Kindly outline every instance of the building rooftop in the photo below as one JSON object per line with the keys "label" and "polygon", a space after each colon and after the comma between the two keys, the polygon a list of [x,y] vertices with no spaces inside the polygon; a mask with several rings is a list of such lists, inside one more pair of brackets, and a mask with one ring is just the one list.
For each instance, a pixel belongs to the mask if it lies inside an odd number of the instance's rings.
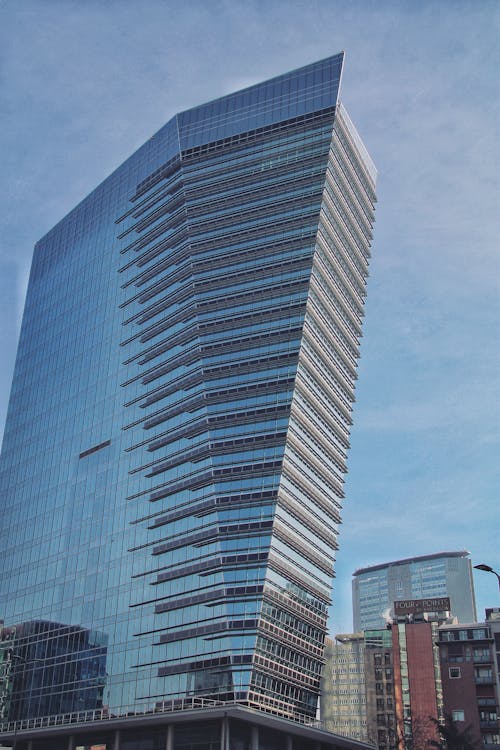
{"label": "building rooftop", "polygon": [[366,567],[357,569],[353,574],[354,577],[368,572],[372,572],[389,567],[409,564],[422,561],[442,558],[465,557],[469,556],[470,552],[466,550],[460,550],[462,551],[440,552],[432,554],[407,558]]}

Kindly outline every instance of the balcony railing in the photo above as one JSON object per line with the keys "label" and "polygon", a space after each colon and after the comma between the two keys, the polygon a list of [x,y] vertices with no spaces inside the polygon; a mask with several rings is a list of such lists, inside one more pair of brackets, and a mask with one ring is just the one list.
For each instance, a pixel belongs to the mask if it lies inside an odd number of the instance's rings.
{"label": "balcony railing", "polygon": [[[243,700],[225,701],[193,696],[180,699],[174,699],[157,703],[153,708],[150,704],[142,707],[137,704],[114,711],[107,708],[74,712],[12,721],[0,722],[0,734],[12,735],[22,731],[76,724],[95,722],[105,722],[111,720],[121,719],[181,711],[242,705],[255,707],[255,703]],[[298,713],[290,716],[282,717],[293,722],[321,729],[322,722],[307,715]],[[259,706],[259,711],[280,715],[278,711],[272,710],[263,706]]]}
{"label": "balcony railing", "polygon": [[481,719],[479,723],[480,723],[480,728],[483,729],[498,729],[499,727],[499,723],[497,719],[493,720],[485,720]]}
{"label": "balcony railing", "polygon": [[494,679],[493,675],[487,676],[479,676],[475,675],[475,683],[478,684],[493,684],[495,681],[495,677]]}

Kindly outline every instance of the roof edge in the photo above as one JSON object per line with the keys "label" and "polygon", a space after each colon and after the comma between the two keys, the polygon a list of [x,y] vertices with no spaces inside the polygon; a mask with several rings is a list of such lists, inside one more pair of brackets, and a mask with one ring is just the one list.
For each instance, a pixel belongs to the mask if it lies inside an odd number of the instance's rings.
{"label": "roof edge", "polygon": [[429,560],[441,558],[453,558],[466,557],[470,556],[470,552],[467,550],[459,550],[461,551],[440,552],[427,555],[417,556],[375,565],[357,569],[352,575],[356,577],[361,574],[368,572],[379,570],[390,567],[408,564],[425,560]]}

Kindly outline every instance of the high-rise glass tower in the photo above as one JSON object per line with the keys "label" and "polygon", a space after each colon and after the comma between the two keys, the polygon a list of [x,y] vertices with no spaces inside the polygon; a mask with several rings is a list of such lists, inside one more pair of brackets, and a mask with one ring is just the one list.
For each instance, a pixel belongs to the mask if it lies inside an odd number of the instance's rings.
{"label": "high-rise glass tower", "polygon": [[384,627],[388,619],[394,616],[393,606],[395,601],[400,600],[445,597],[450,597],[451,613],[463,623],[476,622],[476,609],[471,562],[468,551],[463,551],[442,552],[394,561],[359,569],[354,572],[352,584],[353,596],[353,620],[356,631]]}
{"label": "high-rise glass tower", "polygon": [[375,199],[375,169],[338,97],[343,53],[176,115],[36,245],[15,371],[1,463],[1,613],[4,619],[4,718],[15,719],[97,708],[109,715],[155,711],[188,697],[240,702],[284,716],[315,716],[348,447]]}

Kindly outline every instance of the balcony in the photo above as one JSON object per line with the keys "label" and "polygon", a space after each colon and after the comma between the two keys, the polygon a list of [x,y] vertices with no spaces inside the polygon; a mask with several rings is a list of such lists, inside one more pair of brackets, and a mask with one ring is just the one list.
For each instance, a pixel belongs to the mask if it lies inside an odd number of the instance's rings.
{"label": "balcony", "polygon": [[475,683],[479,685],[482,684],[494,684],[495,680],[494,676],[493,675],[487,676],[479,676],[475,675]]}
{"label": "balcony", "polygon": [[498,729],[499,727],[498,719],[492,719],[490,720],[480,720],[479,724],[481,729]]}
{"label": "balcony", "polygon": [[489,655],[474,655],[472,659],[473,663],[480,663],[487,664],[485,663],[491,664],[493,663],[492,656],[488,654]]}

